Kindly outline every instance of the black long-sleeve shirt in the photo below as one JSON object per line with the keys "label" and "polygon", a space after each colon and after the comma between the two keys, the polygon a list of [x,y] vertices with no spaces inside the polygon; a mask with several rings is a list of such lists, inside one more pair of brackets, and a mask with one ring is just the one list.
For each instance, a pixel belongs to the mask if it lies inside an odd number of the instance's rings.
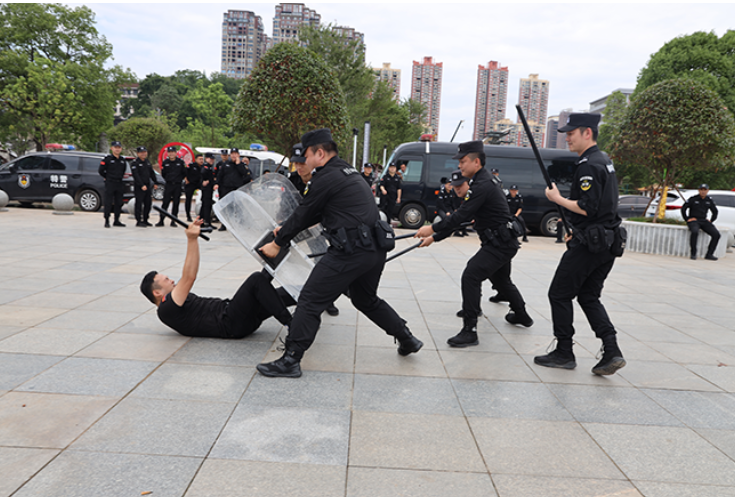
{"label": "black long-sleeve shirt", "polygon": [[131,171],[134,179],[135,187],[141,187],[145,186],[150,187],[155,181],[155,173],[151,164],[147,159],[143,160],[136,158],[131,163]]}
{"label": "black long-sleeve shirt", "polygon": [[711,210],[712,216],[710,222],[714,222],[717,218],[718,214],[718,210],[713,200],[708,196],[703,198],[698,194],[688,199],[681,209],[682,216],[685,221],[693,217],[700,221],[707,219],[707,212]]}
{"label": "black long-sleeve shirt", "polygon": [[185,172],[185,178],[189,181],[189,185],[192,185],[198,187],[201,185],[202,177],[202,166],[195,162],[192,162],[186,167]]}
{"label": "black long-sleeve shirt", "polygon": [[116,157],[111,154],[105,157],[101,160],[99,169],[98,170],[99,174],[109,182],[122,182],[126,167],[126,161],[122,156]]}
{"label": "black long-sleeve shirt", "polygon": [[300,231],[320,222],[328,232],[341,228],[353,229],[365,223],[371,229],[379,219],[378,209],[371,191],[357,170],[339,157],[333,157],[323,166],[316,169],[304,192],[304,196],[296,210],[284,223],[275,239],[275,243],[282,247],[288,244]]}
{"label": "black long-sleeve shirt", "polygon": [[601,224],[608,229],[613,229],[620,225],[621,220],[617,213],[618,201],[618,185],[612,161],[595,145],[586,150],[579,158],[571,187],[569,199],[577,201],[579,207],[585,211],[588,215],[583,215],[565,209],[568,219],[574,228],[582,230],[593,224]]}
{"label": "black long-sleeve shirt", "polygon": [[247,165],[243,162],[236,163],[230,160],[223,164],[219,170],[217,178],[217,184],[222,187],[236,189],[252,181],[252,175]]}
{"label": "black long-sleeve shirt", "polygon": [[172,160],[167,158],[161,162],[161,174],[167,183],[177,184],[181,184],[184,179],[186,166],[183,160],[179,158]]}

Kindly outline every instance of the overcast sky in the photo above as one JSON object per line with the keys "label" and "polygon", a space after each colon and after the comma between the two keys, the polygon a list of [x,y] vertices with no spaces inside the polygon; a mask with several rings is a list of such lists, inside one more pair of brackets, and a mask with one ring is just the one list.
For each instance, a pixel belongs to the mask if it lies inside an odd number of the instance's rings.
{"label": "overcast sky", "polygon": [[[350,26],[365,34],[366,60],[371,66],[380,67],[385,61],[402,71],[401,97],[408,98],[412,63],[430,55],[444,67],[439,140],[449,141],[460,120],[465,120],[454,141],[472,140],[477,67],[494,59],[509,68],[510,82],[506,117],[515,121],[519,79],[533,73],[550,82],[549,115],[557,115],[562,109],[587,110],[591,102],[619,88],[634,88],[639,71],[664,43],[676,37],[699,31],[714,31],[718,36],[735,27],[735,4],[656,3],[576,4],[540,3],[436,3],[424,1],[419,3],[304,3],[322,15],[322,22]],[[95,3],[85,4],[95,11],[98,29],[113,46],[114,63],[131,68],[141,79],[152,72],[167,76],[182,68],[210,72],[220,71],[221,30],[222,15],[229,9],[253,11],[263,19],[266,33],[271,37],[275,2],[261,2],[209,4],[176,2],[172,3]]]}

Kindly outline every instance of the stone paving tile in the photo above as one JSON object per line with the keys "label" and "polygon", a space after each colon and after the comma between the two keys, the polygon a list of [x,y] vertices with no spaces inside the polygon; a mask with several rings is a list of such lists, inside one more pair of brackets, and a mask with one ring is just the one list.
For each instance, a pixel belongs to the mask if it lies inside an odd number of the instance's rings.
{"label": "stone paving tile", "polygon": [[112,331],[127,323],[137,316],[139,313],[123,312],[113,312],[107,311],[103,314],[96,311],[85,311],[76,309],[66,312],[46,321],[42,323],[36,323],[45,328],[60,328],[65,329],[72,328],[97,331]]}
{"label": "stone paving tile", "polygon": [[4,353],[0,352],[0,389],[10,390],[16,387],[64,359],[63,357],[26,354]]}
{"label": "stone paving tile", "polygon": [[577,367],[571,370],[546,367],[534,364],[532,355],[528,357],[527,361],[532,370],[542,382],[549,383],[604,386],[621,386],[630,387],[632,384],[620,375],[631,366],[635,362],[630,362],[622,369],[612,376],[598,376],[591,373],[591,369],[597,362],[593,357],[576,355]]}
{"label": "stone paving tile", "polygon": [[237,403],[240,399],[254,373],[253,368],[245,367],[190,365],[173,363],[165,363],[152,373],[131,393],[131,397],[159,399],[208,401],[216,401]]}
{"label": "stone paving tile", "polygon": [[350,404],[352,397],[353,375],[349,373],[309,371],[305,371],[299,379],[275,378],[270,378],[257,374],[253,378],[240,402],[241,406],[338,409],[350,409]]}
{"label": "stone paving tile", "polygon": [[151,496],[161,496],[165,497],[182,496],[201,462],[200,458],[99,453],[79,451],[64,451],[13,496],[19,497],[64,496],[104,497],[140,496],[149,491]]}
{"label": "stone paving tile", "polygon": [[451,378],[498,380],[526,382],[537,382],[539,379],[520,357],[515,354],[508,354],[477,352],[470,351],[471,347],[449,351],[442,351],[440,355],[448,373]]}
{"label": "stone paving tile", "polygon": [[115,330],[116,333],[137,333],[148,334],[171,335],[179,336],[179,334],[167,326],[162,323],[154,312],[150,312],[141,315]]}
{"label": "stone paving tile", "polygon": [[735,486],[735,463],[720,451],[690,429],[685,428],[612,424],[584,423],[584,427],[630,480],[642,480],[672,482],[705,485]]}
{"label": "stone paving tile", "polygon": [[730,486],[696,485],[685,484],[676,482],[669,483],[649,481],[632,480],[632,482],[643,495],[650,497],[657,497],[661,498],[670,497],[731,497],[735,496],[735,487]]}
{"label": "stone paving tile", "polygon": [[671,362],[637,362],[629,364],[617,373],[633,385],[640,388],[685,390],[692,391],[720,391],[722,390],[681,365]]}
{"label": "stone paving tile", "polygon": [[[544,476],[605,479],[625,479],[614,463],[577,422],[555,422],[535,420],[501,419],[478,417],[470,417],[469,422],[488,468],[491,474],[499,473]],[[558,450],[563,448],[574,452],[559,454]]]}
{"label": "stone paving tile", "polygon": [[348,468],[346,496],[351,497],[497,497],[496,491],[488,473],[430,471],[371,468],[351,466]]}
{"label": "stone paving tile", "polygon": [[0,340],[7,338],[16,334],[26,329],[26,327],[20,326],[12,326],[0,325]]}
{"label": "stone paving tile", "polygon": [[25,297],[31,296],[34,292],[30,290],[1,289],[0,292],[0,305],[10,303],[14,303],[14,305],[22,305],[17,303]]}
{"label": "stone paving tile", "polygon": [[8,497],[17,489],[59,453],[60,450],[7,447],[0,447],[0,496]]}
{"label": "stone paving tile", "polygon": [[685,424],[693,428],[703,428],[735,430],[735,396],[730,394],[722,393],[664,390],[645,390],[644,393],[675,416]]}
{"label": "stone paving tile", "polygon": [[71,394],[99,396],[122,397],[131,390],[156,367],[157,363],[134,361],[82,358],[67,358],[15,389],[16,391],[50,393]]}
{"label": "stone paving tile", "polygon": [[355,373],[363,373],[389,375],[422,376],[431,377],[443,377],[447,376],[437,351],[423,349],[417,353],[406,356],[402,356],[397,353],[396,347],[380,347],[358,346],[356,350],[354,369]]}
{"label": "stone paving tile", "polygon": [[360,411],[366,411],[392,413],[410,413],[430,415],[462,415],[462,411],[449,379],[441,378],[356,374],[353,392],[353,409]]}
{"label": "stone paving tile", "polygon": [[91,294],[97,296],[103,296],[118,290],[125,286],[125,283],[117,282],[94,282],[78,280],[66,283],[58,281],[51,286],[44,288],[56,293],[87,294]]}
{"label": "stone paving tile", "polygon": [[[318,371],[352,373],[355,369],[355,346],[351,345],[320,343],[321,344],[314,343],[305,354],[301,362],[301,369],[309,371]],[[281,342],[277,340],[268,351],[262,361],[270,362],[279,358],[284,354],[277,349],[282,346]]]}
{"label": "stone paving tile", "polygon": [[216,496],[216,497],[330,497],[344,496],[345,486],[345,466],[304,463],[278,463],[215,459],[210,458],[205,460],[202,466],[188,490],[185,496],[200,497]]}
{"label": "stone paving tile", "polygon": [[27,307],[22,307],[9,304],[0,305],[0,324],[7,326],[23,327],[27,328],[41,324],[50,319],[63,314],[68,313],[68,309],[52,308],[46,308],[42,309]]}
{"label": "stone paving tile", "polygon": [[80,357],[123,359],[160,362],[167,359],[191,339],[179,335],[175,336],[167,336],[136,334],[111,333],[76,354]]}
{"label": "stone paving tile", "polygon": [[544,477],[493,473],[492,478],[500,495],[506,497],[638,497],[643,496],[631,482],[626,480],[577,478],[573,477]]}
{"label": "stone paving tile", "polygon": [[574,417],[578,422],[589,422],[670,426],[683,426],[682,422],[651,399],[638,389],[627,387],[576,386],[559,384],[549,384],[548,388],[556,395],[564,406]]}
{"label": "stone paving tile", "polygon": [[156,307],[144,298],[139,292],[137,297],[123,297],[111,295],[105,296],[89,302],[78,308],[80,310],[123,312],[128,312],[141,314]]}
{"label": "stone paving tile", "polygon": [[347,466],[347,459],[349,440],[350,412],[346,410],[299,408],[260,407],[239,405],[222,432],[210,454],[209,458],[216,458],[270,462],[326,464]]}
{"label": "stone paving tile", "polygon": [[128,453],[198,457],[206,456],[233,409],[234,404],[208,401],[178,401],[127,397],[123,400],[93,426],[72,445],[72,449],[113,453]]}
{"label": "stone paving tile", "polygon": [[430,470],[464,472],[487,472],[465,418],[460,416],[403,414],[353,411],[349,456],[349,466],[382,467],[396,469]]}
{"label": "stone paving tile", "polygon": [[356,326],[350,325],[339,325],[325,324],[320,327],[314,342],[319,343],[335,344],[354,345],[356,336]]}
{"label": "stone paving tile", "polygon": [[561,421],[573,420],[570,414],[549,389],[543,384],[538,383],[473,380],[453,380],[453,384],[465,415],[472,417],[516,418]]}
{"label": "stone paving tile", "polygon": [[707,440],[714,446],[724,453],[733,460],[735,460],[735,431],[731,430],[709,429],[696,428],[695,431],[696,432]]}
{"label": "stone paving tile", "polygon": [[271,344],[264,342],[248,342],[240,340],[230,340],[199,338],[192,338],[171,357],[171,361],[186,364],[205,364],[223,366],[254,366],[262,361]]}
{"label": "stone paving tile", "polygon": [[115,404],[119,399],[106,397],[18,392],[9,392],[0,398],[0,446],[12,446],[42,448],[62,448],[67,446]]}
{"label": "stone paving tile", "polygon": [[[29,291],[35,293],[51,290],[60,286],[66,286],[67,282],[66,280],[51,279],[43,278],[28,278],[23,276],[21,280],[17,278],[12,281],[12,288],[8,287],[8,289]],[[84,293],[86,291],[82,290],[74,293]],[[3,272],[12,272],[12,270],[5,270],[4,268]],[[86,293],[91,293],[93,292],[87,291]],[[21,277],[23,273],[17,277]]]}
{"label": "stone paving tile", "polygon": [[52,355],[69,356],[84,348],[103,337],[108,332],[68,329],[53,329],[37,327],[33,327],[4,340],[0,340],[0,352],[7,352]]}
{"label": "stone paving tile", "polygon": [[46,291],[47,292],[36,293],[14,301],[13,305],[24,307],[30,307],[45,308],[50,305],[55,308],[68,309],[72,309],[80,306],[97,298],[97,295],[85,294],[59,293],[57,292]]}
{"label": "stone paving tile", "polygon": [[709,382],[726,391],[731,393],[735,393],[735,365],[721,366],[719,364],[709,365],[699,365],[689,364],[685,367]]}

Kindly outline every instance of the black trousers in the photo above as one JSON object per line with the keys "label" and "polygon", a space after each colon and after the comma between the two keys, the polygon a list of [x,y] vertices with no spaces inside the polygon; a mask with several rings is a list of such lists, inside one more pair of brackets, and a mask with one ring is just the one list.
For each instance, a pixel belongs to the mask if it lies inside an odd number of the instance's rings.
{"label": "black trousers", "polygon": [[489,279],[497,291],[510,302],[511,310],[519,312],[525,310],[525,303],[519,291],[510,278],[511,270],[511,261],[517,252],[517,248],[498,248],[491,244],[485,244],[480,249],[467,263],[461,278],[462,302],[462,309],[466,320],[475,320],[481,313],[480,303],[482,292],[482,281]]}
{"label": "black trousers", "polygon": [[699,234],[700,229],[711,237],[711,240],[708,247],[707,255],[714,255],[718,243],[720,238],[720,233],[712,223],[705,219],[700,219],[690,222],[686,222],[691,232],[690,241],[691,255],[696,255],[696,251]]}
{"label": "black trousers", "polygon": [[[178,214],[181,193],[181,184],[178,182],[167,182],[164,189],[164,193],[161,207],[164,211],[168,211],[169,202],[173,204],[170,213],[175,216],[179,215]],[[164,217],[162,214],[160,221],[164,221]]]}
{"label": "black trousers", "polygon": [[605,280],[613,266],[615,257],[607,251],[595,254],[591,253],[586,246],[574,239],[567,243],[567,249],[560,261],[548,292],[552,315],[553,331],[559,342],[559,347],[564,350],[571,350],[573,336],[575,332],[573,325],[573,307],[572,300],[576,297],[596,336],[601,339],[617,334],[604,307],[599,300]]}
{"label": "black trousers", "polygon": [[296,304],[293,298],[282,288],[275,289],[271,282],[271,276],[264,270],[248,277],[229,302],[223,318],[228,338],[243,338],[257,330],[264,320],[270,317],[282,320],[285,314],[290,317],[286,307]]}
{"label": "black trousers", "polygon": [[189,183],[184,186],[185,199],[184,208],[187,219],[191,218],[191,205],[193,197],[195,192],[198,188],[198,186],[192,183]]}
{"label": "black trousers", "polygon": [[105,181],[105,196],[104,217],[106,221],[109,221],[110,214],[114,211],[114,220],[119,221],[121,212],[124,190],[124,185],[122,181]]}
{"label": "black trousers", "polygon": [[523,219],[522,215],[515,216],[516,220],[517,219],[521,226],[523,231],[522,238],[523,240],[527,239],[527,229],[524,218]]}
{"label": "black trousers", "polygon": [[134,188],[135,204],[135,217],[138,222],[147,222],[151,208],[152,199],[151,188],[149,185],[145,191],[141,187],[136,185]]}
{"label": "black trousers", "polygon": [[397,196],[392,196],[389,192],[389,194],[381,198],[381,206],[383,211],[386,215],[388,222],[392,221],[394,211],[396,206]]}
{"label": "black trousers", "polygon": [[201,205],[200,212],[200,216],[205,224],[211,224],[211,214],[213,203],[212,196],[213,198],[213,189],[210,184],[208,187],[202,187]]}
{"label": "black trousers", "polygon": [[371,251],[356,249],[352,255],[346,255],[330,248],[329,252],[315,265],[300,294],[297,306],[286,342],[287,348],[302,353],[311,346],[315,338],[321,322],[321,313],[341,295],[345,290],[349,290],[349,296],[354,306],[388,334],[395,336],[403,333],[406,323],[389,304],[377,296],[377,290],[385,262],[386,250],[375,250]]}

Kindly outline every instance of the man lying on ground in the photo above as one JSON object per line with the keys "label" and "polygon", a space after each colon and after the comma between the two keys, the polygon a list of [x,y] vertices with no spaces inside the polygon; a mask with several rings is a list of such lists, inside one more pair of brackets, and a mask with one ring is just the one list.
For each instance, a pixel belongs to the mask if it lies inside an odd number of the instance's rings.
{"label": "man lying on ground", "polygon": [[227,338],[240,339],[256,331],[264,320],[272,316],[282,324],[288,326],[292,317],[287,307],[296,303],[287,292],[281,288],[275,289],[271,283],[271,278],[265,270],[251,274],[231,299],[210,298],[200,297],[190,292],[198,273],[200,258],[198,238],[202,221],[200,217],[186,228],[187,244],[187,252],[181,277],[178,283],[156,271],[152,271],[145,275],[140,286],[141,292],[158,307],[157,314],[162,322],[182,335],[193,337]]}

